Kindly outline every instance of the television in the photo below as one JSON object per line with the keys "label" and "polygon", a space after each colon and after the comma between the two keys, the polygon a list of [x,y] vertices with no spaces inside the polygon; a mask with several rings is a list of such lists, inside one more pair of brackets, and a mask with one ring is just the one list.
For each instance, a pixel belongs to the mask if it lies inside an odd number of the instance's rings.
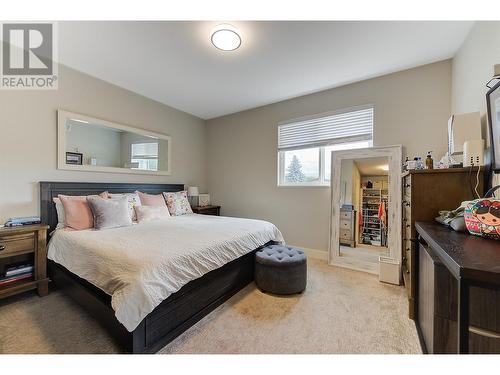
{"label": "television", "polygon": [[491,148],[491,161],[492,171],[496,172],[500,172],[500,82],[499,82],[489,90],[486,95],[487,107],[488,124],[489,128]]}

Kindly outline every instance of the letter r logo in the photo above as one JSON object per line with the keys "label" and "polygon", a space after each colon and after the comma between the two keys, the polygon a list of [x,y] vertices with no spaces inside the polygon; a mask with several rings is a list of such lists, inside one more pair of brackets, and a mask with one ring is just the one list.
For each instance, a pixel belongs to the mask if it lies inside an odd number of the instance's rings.
{"label": "letter r logo", "polygon": [[3,34],[2,73],[5,75],[51,75],[53,63],[53,25],[49,23],[33,24],[13,24],[4,23],[2,32]]}

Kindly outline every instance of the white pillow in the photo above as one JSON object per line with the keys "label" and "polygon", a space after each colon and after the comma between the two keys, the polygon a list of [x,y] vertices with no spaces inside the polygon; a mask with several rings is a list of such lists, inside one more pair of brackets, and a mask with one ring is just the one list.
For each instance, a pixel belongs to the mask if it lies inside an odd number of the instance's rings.
{"label": "white pillow", "polygon": [[107,193],[107,195],[110,199],[114,199],[123,197],[127,197],[129,214],[133,222],[137,220],[135,211],[135,207],[140,206],[141,206],[140,196],[136,193]]}
{"label": "white pillow", "polygon": [[135,206],[135,211],[138,223],[172,217],[171,216],[167,207],[168,206]]}
{"label": "white pillow", "polygon": [[65,212],[64,207],[60,199],[56,197],[52,199],[54,203],[55,203],[58,221],[58,223],[56,227],[56,229],[58,229],[66,227]]}

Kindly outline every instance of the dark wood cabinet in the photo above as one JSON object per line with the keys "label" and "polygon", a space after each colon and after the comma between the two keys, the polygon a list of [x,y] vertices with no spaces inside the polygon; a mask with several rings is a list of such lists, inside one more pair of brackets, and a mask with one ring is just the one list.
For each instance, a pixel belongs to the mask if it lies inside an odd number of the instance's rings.
{"label": "dark wood cabinet", "polygon": [[[15,227],[8,227],[0,228],[0,279],[5,280],[0,285],[0,299],[30,290],[37,289],[39,295],[44,296],[48,294],[48,283],[46,261],[46,233],[49,226],[40,224]],[[18,280],[8,280],[5,274],[9,267],[20,264],[30,264],[33,268],[29,275]]]}
{"label": "dark wood cabinet", "polygon": [[418,278],[418,314],[417,319],[425,346],[428,353],[442,354],[447,353],[456,353],[457,343],[457,318],[456,283],[453,282],[453,278],[439,260],[427,246],[421,243],[419,243],[419,262],[418,267],[419,271]]}
{"label": "dark wood cabinet", "polygon": [[[404,282],[408,293],[409,309],[409,317],[414,320],[416,316],[415,304],[416,294],[416,254],[418,250],[417,235],[415,225],[416,221],[433,221],[440,210],[452,210],[458,207],[462,201],[474,199],[474,187],[476,178],[477,168],[453,168],[451,169],[412,170],[403,174],[403,182],[402,227],[402,268]],[[484,194],[484,173],[479,173],[478,194]]]}
{"label": "dark wood cabinet", "polygon": [[417,223],[418,240],[417,267],[418,277],[416,307],[417,311],[417,324],[427,352],[432,353],[500,353],[500,241],[489,240],[454,231],[436,223]]}
{"label": "dark wood cabinet", "polygon": [[192,207],[193,212],[199,214],[207,215],[220,216],[220,210],[221,206],[209,205],[211,206],[198,206]]}

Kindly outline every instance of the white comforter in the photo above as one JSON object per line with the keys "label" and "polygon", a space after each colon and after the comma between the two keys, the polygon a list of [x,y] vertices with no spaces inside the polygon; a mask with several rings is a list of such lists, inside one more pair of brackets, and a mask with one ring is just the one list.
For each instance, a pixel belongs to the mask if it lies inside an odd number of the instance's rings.
{"label": "white comforter", "polygon": [[64,266],[70,271],[88,281],[112,296],[112,306],[118,319],[129,331],[133,331],[143,319],[149,313],[170,295],[189,282],[271,241],[283,242],[283,236],[273,224],[265,221],[193,214],[169,218],[116,229],[75,231],[60,229],[54,233],[48,247],[48,258]]}

